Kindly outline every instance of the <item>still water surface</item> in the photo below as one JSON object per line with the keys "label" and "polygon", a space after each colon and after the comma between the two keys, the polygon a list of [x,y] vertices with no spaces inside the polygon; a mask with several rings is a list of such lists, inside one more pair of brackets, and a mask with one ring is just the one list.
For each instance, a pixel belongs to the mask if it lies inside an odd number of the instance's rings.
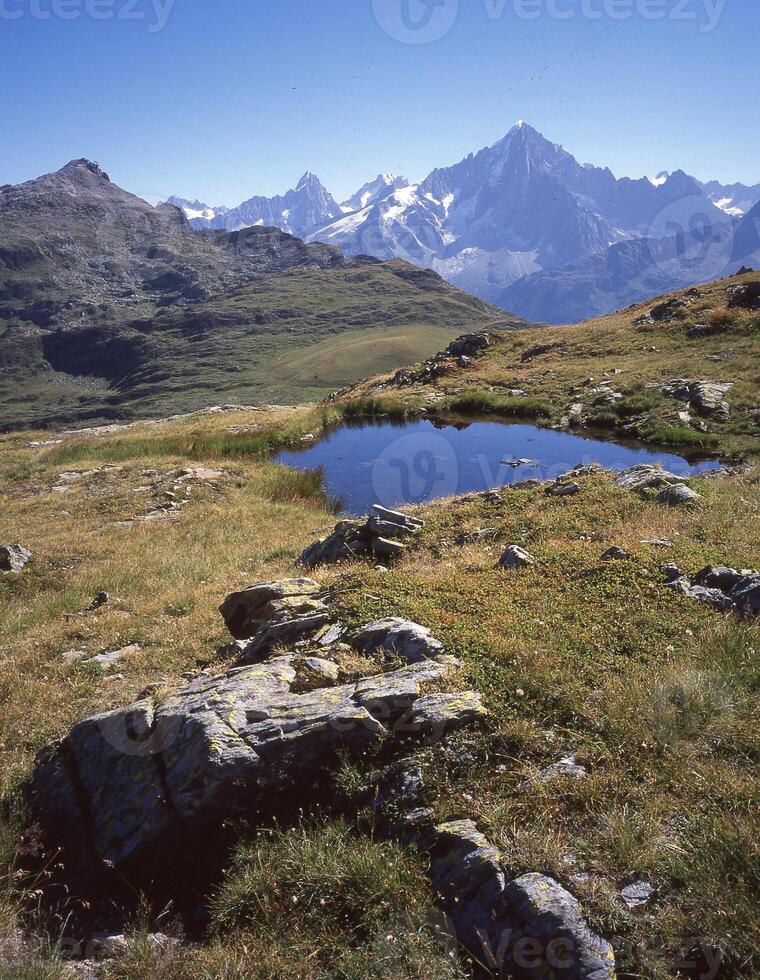
{"label": "still water surface", "polygon": [[320,441],[300,450],[281,452],[274,460],[302,470],[322,468],[327,491],[341,502],[346,513],[362,516],[377,502],[389,507],[426,502],[442,496],[482,491],[533,478],[552,479],[580,464],[598,463],[616,472],[640,463],[659,463],[676,475],[696,474],[719,467],[715,460],[695,462],[667,452],[550,430],[530,425],[488,421],[448,422],[420,419],[400,422],[377,420],[343,424]]}

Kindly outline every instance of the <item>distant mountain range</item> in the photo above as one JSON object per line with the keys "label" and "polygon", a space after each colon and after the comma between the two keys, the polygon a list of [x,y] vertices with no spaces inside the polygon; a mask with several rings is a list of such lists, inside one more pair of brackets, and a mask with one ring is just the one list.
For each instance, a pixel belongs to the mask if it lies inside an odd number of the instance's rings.
{"label": "distant mountain range", "polygon": [[[180,209],[167,203],[156,208],[115,185],[98,165],[82,158],[38,179],[0,189],[0,429],[167,414],[225,402],[314,400],[369,373],[386,371],[427,357],[467,330],[519,325],[519,320],[446,283],[437,274],[397,261],[383,263],[371,258],[348,258],[332,245],[309,244],[273,226],[194,232]],[[286,198],[295,220],[317,224],[315,200],[331,209],[309,176]],[[206,210],[200,201],[187,204],[194,211]]]}
{"label": "distant mountain range", "polygon": [[[435,170],[419,183],[383,173],[339,206],[315,175],[306,173],[295,189],[280,198],[252,198],[237,208],[210,208],[198,201],[169,200],[183,208],[194,228],[238,229],[247,225],[273,224],[308,241],[337,245],[348,257],[365,254],[385,260],[399,257],[419,266],[432,268],[452,283],[498,305],[547,322],[563,322],[610,311],[620,305],[735,270],[721,267],[717,248],[707,249],[709,261],[681,263],[677,275],[670,259],[661,277],[655,267],[661,253],[657,246],[622,248],[623,243],[675,239],[663,254],[677,253],[679,235],[698,236],[709,228],[726,243],[730,263],[731,238],[739,220],[760,200],[760,185],[701,183],[680,170],[650,179],[616,178],[611,170],[577,162],[571,154],[521,121],[503,139],[452,166]],[[618,271],[600,290],[591,272],[612,265]],[[535,291],[560,278],[566,286],[537,296]]]}

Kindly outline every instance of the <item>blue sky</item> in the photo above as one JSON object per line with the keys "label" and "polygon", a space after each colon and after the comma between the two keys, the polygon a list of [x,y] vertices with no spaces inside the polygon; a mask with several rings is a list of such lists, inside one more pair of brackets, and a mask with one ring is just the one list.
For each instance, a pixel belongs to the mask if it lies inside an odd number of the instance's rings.
{"label": "blue sky", "polygon": [[583,160],[608,165],[619,175],[639,176],[681,167],[701,178],[760,182],[760,130],[756,120],[760,85],[760,5],[754,0],[103,0],[0,0],[0,70],[5,94],[0,182],[14,183],[54,169],[79,155],[98,160],[117,183],[153,201],[174,193],[232,206],[255,193],[270,195],[292,187],[306,168],[315,171],[340,200],[383,169],[415,178],[498,140],[519,119],[524,119]]}

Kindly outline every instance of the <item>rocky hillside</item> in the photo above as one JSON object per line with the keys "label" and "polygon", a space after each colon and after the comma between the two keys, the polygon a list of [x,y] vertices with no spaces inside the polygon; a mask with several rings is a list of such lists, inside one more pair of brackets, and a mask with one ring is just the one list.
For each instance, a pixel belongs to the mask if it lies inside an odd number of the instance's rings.
{"label": "rocky hillside", "polygon": [[[757,467],[747,466],[690,481],[644,466],[617,477],[590,466],[544,485],[526,484],[450,500],[402,514],[377,507],[367,522],[336,522],[317,476],[272,465],[270,449],[317,438],[352,406],[340,404],[291,410],[225,411],[44,438],[22,433],[0,436],[0,543],[0,665],[0,963],[8,978],[250,977],[256,980],[463,980],[468,977],[577,978],[719,976],[748,980],[758,973],[757,623],[760,485]],[[458,356],[478,362],[476,344]]]}
{"label": "rocky hillside", "polygon": [[489,336],[471,358],[446,351],[413,368],[366,380],[342,394],[345,399],[390,400],[394,411],[448,411],[535,418],[545,424],[581,432],[586,429],[678,448],[722,452],[757,451],[760,441],[760,275],[749,270],[741,275],[666,295],[612,315],[566,327],[551,327]]}
{"label": "rocky hillside", "polygon": [[[0,427],[133,417],[196,409],[215,401],[302,400],[321,396],[364,373],[428,354],[467,327],[518,321],[449,286],[437,277],[399,262],[384,264],[364,259],[348,260],[333,246],[309,245],[275,228],[255,227],[235,232],[194,233],[180,210],[168,204],[157,208],[115,186],[98,166],[82,159],[36,181],[0,189],[0,351],[4,369],[0,387]],[[353,355],[341,360],[341,347],[347,344]]]}

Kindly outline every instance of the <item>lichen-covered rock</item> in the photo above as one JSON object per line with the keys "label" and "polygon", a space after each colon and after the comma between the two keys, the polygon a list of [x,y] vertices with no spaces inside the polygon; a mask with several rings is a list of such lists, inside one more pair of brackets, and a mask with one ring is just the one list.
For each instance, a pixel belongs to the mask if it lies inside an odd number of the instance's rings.
{"label": "lichen-covered rock", "polygon": [[472,952],[477,959],[497,975],[552,980],[612,980],[615,976],[615,960],[611,946],[588,926],[579,902],[555,881],[540,874],[527,874],[507,883],[501,861],[501,855],[470,819],[437,825],[424,841],[431,855],[431,879],[455,930],[457,940]]}
{"label": "lichen-covered rock", "polygon": [[525,568],[536,564],[536,560],[531,554],[521,547],[516,545],[511,545],[505,550],[500,559],[499,566],[505,570],[515,570]]}
{"label": "lichen-covered rock", "polygon": [[413,663],[437,657],[444,653],[444,646],[427,628],[403,618],[392,617],[368,624],[348,637],[349,644],[361,654],[370,654],[379,651],[397,656],[409,663]]}
{"label": "lichen-covered rock", "polygon": [[587,923],[578,900],[551,878],[534,872],[517,878],[507,885],[504,895],[505,903],[518,923],[524,938],[533,941],[520,950],[520,939],[514,945],[512,955],[513,969],[518,974],[536,976],[531,967],[536,960],[527,950],[541,949],[544,962],[541,977],[569,980],[608,980],[615,977],[615,958],[611,946],[591,929]]}
{"label": "lichen-covered rock", "polygon": [[428,661],[346,685],[295,692],[300,658],[285,655],[258,666],[238,668],[220,676],[198,679],[158,705],[149,700],[80,722],[63,741],[44,750],[38,758],[33,779],[34,810],[53,843],[70,844],[83,861],[107,861],[117,865],[147,860],[159,850],[166,850],[253,807],[267,807],[300,777],[310,780],[329,771],[338,751],[356,755],[374,742],[430,736],[479,716],[483,712],[476,695],[423,695],[422,686],[443,680],[458,664],[450,658]]}
{"label": "lichen-covered rock", "polygon": [[20,545],[0,544],[0,572],[13,572],[17,573],[21,572],[32,556],[30,551]]}

